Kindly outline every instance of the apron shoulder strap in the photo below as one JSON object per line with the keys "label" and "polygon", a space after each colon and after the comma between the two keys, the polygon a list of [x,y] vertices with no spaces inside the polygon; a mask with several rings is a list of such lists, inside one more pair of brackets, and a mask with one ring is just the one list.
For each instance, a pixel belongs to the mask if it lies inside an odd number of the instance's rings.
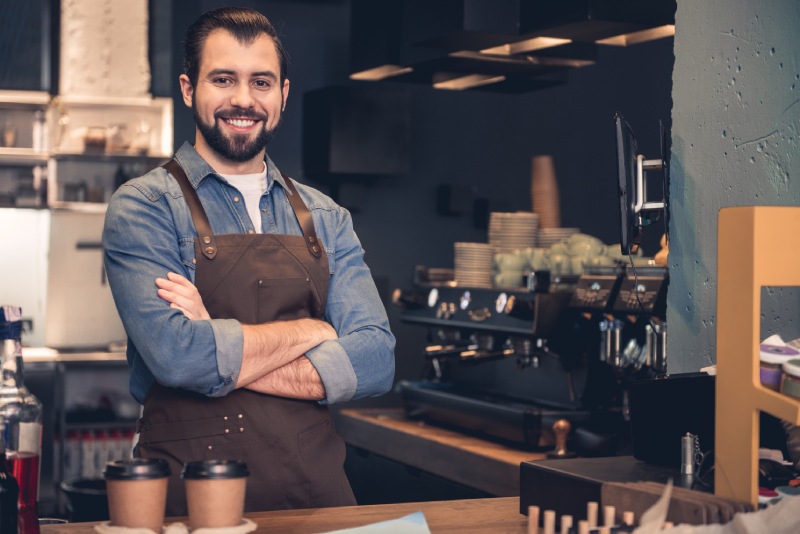
{"label": "apron shoulder strap", "polygon": [[306,205],[300,196],[294,184],[292,179],[282,175],[287,186],[292,194],[288,195],[288,199],[302,230],[305,241],[310,253],[316,258],[320,258],[322,250],[316,235],[315,228],[311,214]]}
{"label": "apron shoulder strap", "polygon": [[211,260],[216,256],[217,250],[216,242],[207,216],[195,189],[191,185],[185,172],[181,166],[175,159],[172,159],[162,166],[178,183],[180,187],[190,211],[201,245],[201,250],[204,256]]}

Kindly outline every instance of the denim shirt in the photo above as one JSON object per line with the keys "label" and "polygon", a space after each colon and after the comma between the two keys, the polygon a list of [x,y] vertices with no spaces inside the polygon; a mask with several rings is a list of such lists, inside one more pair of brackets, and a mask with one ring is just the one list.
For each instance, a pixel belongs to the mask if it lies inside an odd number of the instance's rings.
{"label": "denim shirt", "polygon": [[[126,182],[114,193],[107,210],[103,235],[106,271],[116,306],[128,337],[127,358],[131,373],[129,390],[141,404],[154,382],[211,396],[223,396],[235,389],[242,361],[243,337],[240,321],[232,319],[190,320],[158,296],[155,278],[164,278],[171,270],[195,282],[194,240],[197,233],[178,183],[160,166],[141,177]],[[389,327],[387,316],[364,258],[364,251],[353,229],[349,212],[315,189],[295,183],[309,210],[328,258],[331,275],[325,317],[340,337],[323,343],[305,353],[325,385],[326,397],[321,403],[335,403],[385,393],[391,388],[394,375],[394,338]],[[245,233],[255,231],[240,192],[212,169],[190,144],[185,143],[175,155],[199,195],[215,234]],[[287,197],[288,191],[280,173],[267,156],[267,189],[260,199],[262,233],[303,235]]]}

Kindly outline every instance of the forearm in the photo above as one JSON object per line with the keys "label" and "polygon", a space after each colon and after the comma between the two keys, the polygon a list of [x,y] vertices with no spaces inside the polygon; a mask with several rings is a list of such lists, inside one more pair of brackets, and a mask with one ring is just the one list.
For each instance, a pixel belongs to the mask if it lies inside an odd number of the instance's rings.
{"label": "forearm", "polygon": [[304,355],[249,383],[245,388],[254,391],[288,398],[308,400],[320,400],[325,398],[325,389],[320,377],[313,365]]}
{"label": "forearm", "polygon": [[243,348],[242,363],[236,387],[244,387],[300,358],[309,350],[327,340],[336,338],[336,334],[330,324],[320,320],[307,318],[288,321],[281,321],[256,325],[242,325],[243,339]]}

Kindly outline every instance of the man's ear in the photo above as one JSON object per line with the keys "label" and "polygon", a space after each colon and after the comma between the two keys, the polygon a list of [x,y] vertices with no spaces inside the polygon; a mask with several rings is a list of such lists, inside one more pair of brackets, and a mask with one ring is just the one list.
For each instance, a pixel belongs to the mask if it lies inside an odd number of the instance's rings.
{"label": "man's ear", "polygon": [[181,91],[184,103],[188,107],[192,107],[193,95],[194,89],[191,82],[186,74],[181,74],[179,78],[179,82],[181,87]]}
{"label": "man's ear", "polygon": [[282,91],[282,108],[281,112],[285,110],[286,103],[288,99],[290,84],[289,79],[285,79],[283,84]]}

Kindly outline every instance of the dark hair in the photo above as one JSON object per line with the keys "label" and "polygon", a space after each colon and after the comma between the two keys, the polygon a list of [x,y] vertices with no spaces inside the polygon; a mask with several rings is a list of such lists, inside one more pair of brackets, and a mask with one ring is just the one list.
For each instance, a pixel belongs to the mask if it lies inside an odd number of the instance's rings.
{"label": "dark hair", "polygon": [[220,29],[227,31],[242,44],[250,44],[263,33],[272,38],[280,61],[280,78],[281,84],[287,78],[288,70],[288,55],[275,29],[268,19],[261,13],[252,9],[237,7],[221,7],[207,12],[198,18],[187,30],[183,44],[184,48],[184,73],[188,76],[193,87],[196,87],[199,74],[199,66],[204,44],[209,35],[214,31]]}

